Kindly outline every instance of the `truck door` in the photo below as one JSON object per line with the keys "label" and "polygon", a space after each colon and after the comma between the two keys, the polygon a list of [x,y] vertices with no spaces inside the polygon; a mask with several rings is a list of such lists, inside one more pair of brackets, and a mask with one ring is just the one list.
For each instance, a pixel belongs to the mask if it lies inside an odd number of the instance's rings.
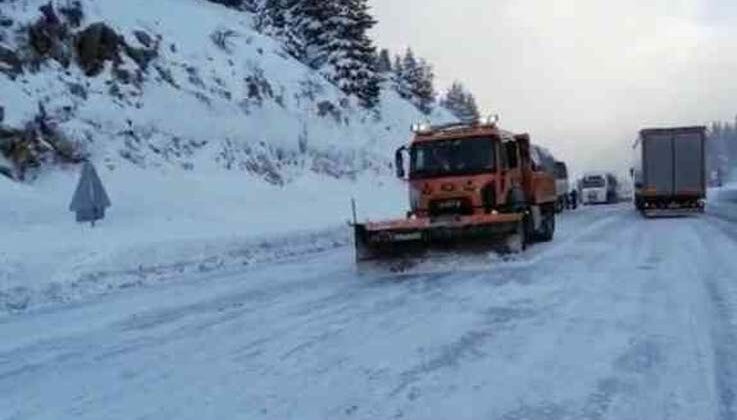
{"label": "truck door", "polygon": [[501,145],[502,153],[499,155],[502,156],[502,165],[503,175],[500,180],[499,184],[498,197],[504,202],[506,201],[511,189],[516,186],[521,188],[521,174],[519,149],[516,141],[501,141]]}
{"label": "truck door", "polygon": [[697,132],[681,133],[675,135],[674,142],[674,154],[675,172],[674,193],[678,196],[701,196],[705,186],[705,173],[703,165],[704,160],[703,139],[701,133]]}
{"label": "truck door", "polygon": [[656,194],[662,196],[671,196],[674,191],[674,179],[673,175],[674,171],[673,154],[673,136],[670,134],[652,133],[646,138],[643,145],[644,149],[644,183],[643,187],[645,192],[651,194]]}
{"label": "truck door", "polygon": [[516,135],[515,139],[519,149],[521,178],[522,187],[524,191],[529,192],[533,190],[532,185],[533,181],[532,176],[532,164],[530,150],[531,146],[529,137],[526,135]]}

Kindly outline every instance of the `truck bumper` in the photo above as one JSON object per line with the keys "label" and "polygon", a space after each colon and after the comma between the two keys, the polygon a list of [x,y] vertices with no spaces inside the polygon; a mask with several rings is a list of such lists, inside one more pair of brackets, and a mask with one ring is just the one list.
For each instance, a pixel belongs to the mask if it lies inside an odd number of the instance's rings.
{"label": "truck bumper", "polygon": [[641,199],[642,201],[641,209],[644,215],[648,217],[674,217],[687,216],[697,214],[704,213],[705,209],[705,204],[703,198],[698,196],[660,197],[646,196]]}

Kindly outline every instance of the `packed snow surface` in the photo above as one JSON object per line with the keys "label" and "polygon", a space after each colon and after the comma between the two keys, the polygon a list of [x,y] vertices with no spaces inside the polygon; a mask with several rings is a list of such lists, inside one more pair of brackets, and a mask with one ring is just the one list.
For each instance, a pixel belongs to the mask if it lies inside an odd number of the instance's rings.
{"label": "packed snow surface", "polygon": [[588,208],[561,216],[558,239],[510,260],[483,256],[467,267],[434,265],[433,270],[359,275],[354,268],[351,249],[347,246],[282,261],[221,272],[188,274],[177,281],[124,290],[92,300],[32,310],[0,319],[0,418],[15,419],[128,419],[132,418],[359,419],[734,419],[737,415],[737,352],[737,226],[715,216],[646,220],[624,205]]}

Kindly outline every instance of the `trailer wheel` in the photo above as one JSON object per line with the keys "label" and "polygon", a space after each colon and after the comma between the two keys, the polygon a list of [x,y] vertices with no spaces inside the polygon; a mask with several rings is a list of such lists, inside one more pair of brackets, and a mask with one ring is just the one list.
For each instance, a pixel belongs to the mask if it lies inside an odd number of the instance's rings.
{"label": "trailer wheel", "polygon": [[634,201],[635,206],[638,211],[643,211],[645,208],[644,200],[641,196],[637,195],[636,194]]}

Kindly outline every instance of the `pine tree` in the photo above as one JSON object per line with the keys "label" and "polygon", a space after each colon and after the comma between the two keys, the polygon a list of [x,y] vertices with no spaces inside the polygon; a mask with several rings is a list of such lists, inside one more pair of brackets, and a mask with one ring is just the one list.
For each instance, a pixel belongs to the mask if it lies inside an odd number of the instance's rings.
{"label": "pine tree", "polygon": [[380,94],[380,77],[376,68],[376,49],[370,37],[368,32],[376,23],[375,19],[371,16],[367,0],[337,0],[339,7],[338,18],[335,22],[335,29],[337,36],[333,38],[326,48],[329,67],[324,71],[328,78],[341,88],[343,92],[358,97],[361,105],[371,109],[378,103]]}
{"label": "pine tree", "polygon": [[257,29],[280,40],[289,53],[312,68],[318,70],[347,94],[356,96],[362,105],[370,108],[375,106],[379,99],[382,79],[377,69],[377,54],[376,49],[369,35],[369,30],[377,23],[369,11],[368,0],[264,0],[259,9]]}
{"label": "pine tree", "polygon": [[401,97],[409,100],[422,112],[428,114],[432,111],[433,104],[435,103],[436,97],[434,86],[434,73],[432,68],[426,60],[416,58],[412,50],[409,47],[400,61],[395,66],[396,77],[395,88]]}
{"label": "pine tree", "polygon": [[246,11],[253,13],[258,11],[260,0],[242,0],[240,8]]}
{"label": "pine tree", "polygon": [[409,99],[411,95],[409,88],[404,76],[404,61],[402,56],[396,54],[392,68],[392,73],[391,77],[393,89],[404,99]]}
{"label": "pine tree", "polygon": [[403,56],[397,56],[395,63],[395,88],[400,97],[408,100],[412,100],[414,96],[413,87],[416,83],[417,71],[417,62],[413,52],[409,47]]}
{"label": "pine tree", "polygon": [[413,86],[413,91],[418,109],[423,113],[428,114],[432,112],[432,108],[436,101],[436,94],[434,86],[434,80],[435,76],[431,65],[426,60],[422,59],[419,62],[415,84]]}
{"label": "pine tree", "polygon": [[478,108],[474,96],[469,92],[465,88],[460,82],[454,82],[449,90],[441,101],[441,105],[448,110],[461,121],[468,123],[478,120],[479,116]]}
{"label": "pine tree", "polygon": [[392,64],[390,56],[388,49],[382,49],[377,57],[376,62],[377,71],[383,74],[389,74],[392,70]]}
{"label": "pine tree", "polygon": [[287,14],[289,7],[288,0],[263,0],[261,4],[257,6],[256,19],[256,29],[263,33],[277,38],[282,40],[286,32],[288,18]]}
{"label": "pine tree", "polygon": [[253,5],[251,0],[208,0],[211,2],[224,5],[224,6],[238,10],[247,10],[251,11],[253,10],[248,8]]}
{"label": "pine tree", "polygon": [[296,56],[311,68],[318,69],[327,63],[331,54],[336,47],[334,43],[338,36],[338,30],[341,23],[339,14],[340,10],[338,0],[295,0],[289,11],[293,49],[297,50]]}

